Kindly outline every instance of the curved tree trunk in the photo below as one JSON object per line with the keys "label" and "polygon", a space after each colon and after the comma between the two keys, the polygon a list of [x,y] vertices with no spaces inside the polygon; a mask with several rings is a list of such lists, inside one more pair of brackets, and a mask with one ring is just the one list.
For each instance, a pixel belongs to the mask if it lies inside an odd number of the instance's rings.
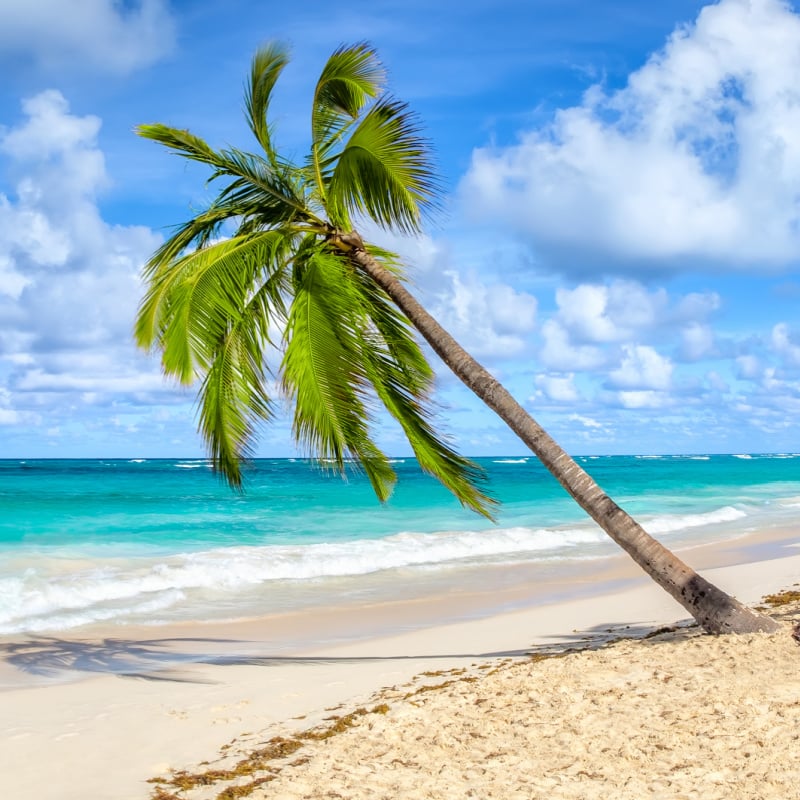
{"label": "curved tree trunk", "polygon": [[408,291],[398,279],[365,251],[357,233],[351,233],[338,237],[353,262],[372,278],[392,299],[450,369],[519,436],[574,499],[618,545],[622,547],[644,571],[684,607],[707,632],[716,633],[776,632],[780,626],[768,616],[755,612],[707,581],[651,536],[607,495],[598,485],[517,402],[503,386],[450,336]]}

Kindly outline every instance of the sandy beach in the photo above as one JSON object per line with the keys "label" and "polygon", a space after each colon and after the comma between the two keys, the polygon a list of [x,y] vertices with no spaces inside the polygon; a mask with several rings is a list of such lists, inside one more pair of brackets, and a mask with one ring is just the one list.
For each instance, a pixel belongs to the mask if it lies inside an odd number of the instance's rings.
{"label": "sandy beach", "polygon": [[[6,637],[0,641],[1,768],[8,797],[42,800],[251,797],[258,798],[541,797],[800,798],[800,692],[796,676],[800,650],[788,633],[797,605],[781,607],[786,629],[782,635],[714,638],[687,627],[685,611],[622,557],[608,560],[594,585],[586,578],[555,602],[533,591],[534,603],[499,615],[436,625],[432,609],[399,604],[362,609],[364,637],[315,649],[311,633],[323,622],[292,617],[233,624],[99,628],[73,636]],[[785,530],[683,553],[714,582],[748,603],[800,583],[798,537]],[[386,615],[407,629],[389,636],[374,635]],[[677,623],[679,629],[640,640],[660,627]],[[298,644],[292,651],[284,645],[294,629]],[[284,640],[280,653],[271,655],[270,641]],[[559,658],[542,655],[578,649]]]}

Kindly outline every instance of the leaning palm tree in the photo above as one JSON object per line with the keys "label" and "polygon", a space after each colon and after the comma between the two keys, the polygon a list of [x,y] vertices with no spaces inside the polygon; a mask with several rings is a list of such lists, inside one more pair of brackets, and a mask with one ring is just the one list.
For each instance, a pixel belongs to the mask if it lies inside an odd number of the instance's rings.
{"label": "leaning palm tree", "polygon": [[400,424],[422,469],[438,478],[464,505],[491,517],[494,503],[483,490],[480,469],[453,450],[432,425],[429,398],[433,374],[414,336],[415,328],[451,370],[511,427],[585,511],[710,633],[776,630],[774,620],[752,611],[704,579],[644,531],[425,310],[404,285],[402,266],[396,255],[364,241],[354,226],[364,220],[405,234],[419,232],[423,215],[435,207],[438,189],[425,139],[408,107],[383,91],[384,74],[374,50],[365,44],[338,48],[325,64],[311,102],[310,152],[302,165],[286,159],[275,148],[268,112],[275,83],[288,61],[287,50],[273,43],[255,53],[245,96],[246,118],[261,152],[254,153],[233,148],[216,150],[192,133],[158,124],[140,126],[137,133],[211,169],[211,180],[222,182],[221,191],[206,209],[183,225],[158,249],[143,270],[147,288],[138,313],[134,336],[141,347],[161,350],[164,373],[187,385],[199,380],[199,426],[216,467],[235,488],[242,484],[241,460],[251,454],[259,427],[271,419],[276,394],[293,403],[293,435],[301,445],[342,472],[351,459],[361,464],[381,502],[389,496],[396,477],[386,456],[374,442],[370,425],[381,406]]}

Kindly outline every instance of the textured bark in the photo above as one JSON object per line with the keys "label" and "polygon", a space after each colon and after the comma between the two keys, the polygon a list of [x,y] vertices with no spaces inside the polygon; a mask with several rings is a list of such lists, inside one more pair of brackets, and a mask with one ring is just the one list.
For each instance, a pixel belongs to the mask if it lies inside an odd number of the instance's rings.
{"label": "textured bark", "polygon": [[519,436],[574,499],[617,544],[625,550],[644,571],[684,607],[707,632],[717,633],[775,632],[780,626],[768,616],[755,612],[706,580],[651,536],[606,494],[599,486],[516,401],[498,381],[453,339],[422,306],[394,275],[366,252],[356,232],[337,237],[342,249],[347,250],[354,264],[370,276],[392,299],[450,369]]}

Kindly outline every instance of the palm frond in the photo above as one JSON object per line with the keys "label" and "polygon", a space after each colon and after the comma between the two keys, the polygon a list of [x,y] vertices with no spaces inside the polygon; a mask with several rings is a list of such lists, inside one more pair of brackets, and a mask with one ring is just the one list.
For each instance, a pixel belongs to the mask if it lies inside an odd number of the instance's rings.
{"label": "palm frond", "polygon": [[[206,164],[213,169],[209,182],[224,177],[248,182],[261,191],[267,202],[283,211],[279,221],[291,214],[304,215],[309,211],[303,199],[295,194],[295,183],[290,178],[294,168],[277,160],[269,161],[260,156],[233,148],[218,151],[209,146],[205,141],[186,130],[173,128],[162,124],[139,125],[135,131],[141,136],[158,142],[175,153],[191,160]],[[222,201],[232,189],[228,187],[219,197],[217,204],[222,205]]]}
{"label": "palm frond", "polygon": [[270,100],[277,80],[289,60],[287,49],[279,43],[274,42],[268,44],[257,51],[251,63],[251,71],[245,94],[245,102],[247,121],[254,135],[271,162],[276,156],[272,143],[271,129],[267,117]]}
{"label": "palm frond", "polygon": [[356,277],[365,307],[374,327],[363,350],[367,376],[374,388],[380,401],[401,426],[422,469],[438,479],[464,505],[492,520],[496,502],[479,488],[486,479],[484,471],[472,461],[461,456],[434,430],[429,411],[433,372],[407,323],[386,293],[360,272]]}
{"label": "palm frond", "polygon": [[384,71],[373,48],[364,42],[351,46],[342,46],[333,53],[326,63],[316,86],[312,108],[312,131],[311,162],[319,196],[324,198],[325,186],[322,177],[322,163],[357,118],[366,104],[380,93],[385,77]]}
{"label": "palm frond", "polygon": [[[423,469],[439,478],[464,504],[490,517],[493,501],[479,488],[480,471],[472,462],[459,456],[434,429],[426,406],[433,374],[405,319],[381,288],[350,263],[344,253],[329,249],[332,231],[349,231],[356,216],[370,217],[380,226],[406,232],[419,231],[422,215],[435,207],[438,188],[427,145],[406,106],[390,98],[380,98],[385,74],[372,47],[364,43],[337,48],[325,65],[313,95],[310,154],[307,163],[298,166],[280,157],[274,146],[269,111],[276,83],[288,61],[287,49],[277,43],[260,48],[252,62],[245,97],[246,121],[264,153],[257,154],[231,147],[217,150],[190,132],[159,124],[138,126],[138,134],[158,142],[177,155],[210,167],[209,181],[223,185],[210,207],[177,229],[153,255],[142,272],[148,287],[137,314],[135,336],[139,346],[161,350],[163,370],[185,384],[200,379],[197,420],[216,467],[234,487],[241,485],[240,461],[252,451],[258,427],[272,416],[268,388],[271,322],[284,327],[281,390],[294,401],[293,433],[300,444],[342,473],[351,459],[362,466],[380,500],[387,500],[396,478],[385,454],[376,446],[370,431],[373,411],[381,402],[402,426]],[[390,253],[368,245],[367,250],[400,277],[400,262]]]}
{"label": "palm frond", "polygon": [[222,206],[212,205],[211,207],[177,228],[171,237],[159,247],[144,266],[142,272],[143,279],[148,282],[159,275],[163,269],[170,268],[183,252],[193,247],[196,249],[204,247],[213,239],[219,235],[222,227],[226,222],[237,219],[242,210],[229,205]]}
{"label": "palm frond", "polygon": [[296,258],[295,291],[286,331],[287,341],[282,367],[283,388],[295,403],[293,430],[296,440],[307,447],[327,464],[344,474],[347,461],[353,458],[362,466],[380,500],[386,501],[397,479],[386,458],[369,436],[368,384],[363,369],[363,329],[365,321],[358,299],[344,273],[344,262],[338,256],[314,249],[298,263]]}
{"label": "palm frond", "polygon": [[200,430],[209,448],[214,469],[222,474],[232,487],[239,488],[242,483],[241,462],[251,455],[257,427],[271,419],[271,400],[267,393],[263,351],[264,341],[259,332],[260,324],[254,317],[251,309],[246,309],[231,323],[217,347],[212,361],[199,390],[197,399]]}
{"label": "palm frond", "polygon": [[478,487],[486,480],[485,472],[475,463],[457,453],[433,428],[426,408],[429,398],[415,394],[407,384],[407,373],[401,369],[393,358],[382,352],[377,344],[364,350],[367,355],[368,376],[384,406],[401,426],[423,471],[435,477],[465,506],[492,520],[497,502]]}
{"label": "palm frond", "polygon": [[225,240],[197,250],[172,262],[162,262],[151,275],[148,290],[140,306],[135,325],[135,337],[142,347],[157,343],[162,352],[163,370],[185,384],[192,383],[198,375],[209,370],[219,347],[227,335],[233,320],[237,320],[249,306],[260,310],[254,321],[262,340],[268,341],[269,320],[285,316],[283,293],[286,284],[285,271],[291,247],[283,231],[271,230]]}
{"label": "palm frond", "polygon": [[427,141],[420,135],[418,123],[405,104],[390,98],[384,98],[370,108],[348,139],[342,151],[336,157],[335,165],[327,190],[327,207],[335,225],[346,230],[351,227],[351,215],[367,215],[381,227],[411,233],[420,231],[422,214],[435,208],[439,187],[432,165]]}
{"label": "palm frond", "polygon": [[314,217],[303,198],[300,186],[295,174],[297,169],[276,160],[272,163],[257,155],[233,148],[227,148],[218,153],[220,166],[209,180],[213,180],[221,176],[235,176],[235,180],[224,189],[217,198],[217,202],[232,202],[233,198],[248,197],[251,203],[254,198],[264,207],[264,214],[274,208],[272,224],[277,224],[297,217],[321,224],[320,220]]}
{"label": "palm frond", "polygon": [[188,159],[213,166],[218,167],[219,154],[209,145],[204,140],[185,129],[178,129],[159,123],[138,125],[135,130],[139,136],[156,141],[176,153]]}

